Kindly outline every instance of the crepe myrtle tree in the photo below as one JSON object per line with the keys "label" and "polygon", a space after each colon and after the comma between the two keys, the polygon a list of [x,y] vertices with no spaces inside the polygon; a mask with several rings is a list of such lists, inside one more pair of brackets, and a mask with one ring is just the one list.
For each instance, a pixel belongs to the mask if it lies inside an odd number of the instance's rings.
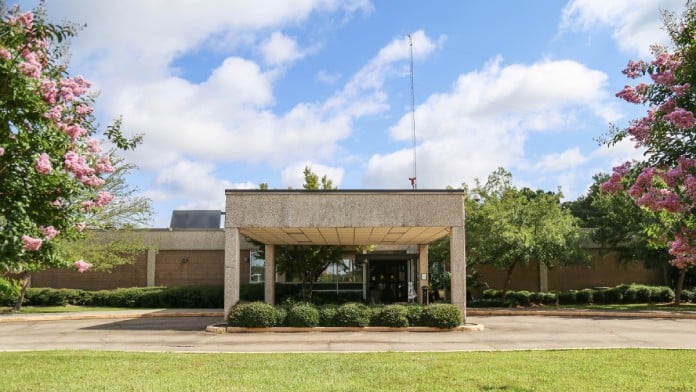
{"label": "crepe myrtle tree", "polygon": [[[70,76],[67,70],[66,57],[67,40],[77,32],[73,25],[56,25],[46,22],[43,4],[33,12],[23,12],[17,7],[6,9],[4,2],[0,2],[0,275],[0,288],[16,292],[19,285],[26,287],[31,272],[53,267],[66,267],[72,264],[81,273],[92,266],[85,260],[69,260],[61,256],[55,243],[58,239],[67,241],[80,238],[86,225],[86,217],[109,204],[113,198],[112,194],[102,189],[105,175],[114,170],[109,154],[102,153],[93,115],[94,95],[89,92],[90,82],[81,76]],[[128,139],[120,133],[120,120],[105,129],[105,137],[118,149],[133,149],[140,138]]]}
{"label": "crepe myrtle tree", "polygon": [[629,177],[632,165],[630,161],[613,168],[613,172],[601,189],[612,194],[624,189],[638,206],[653,211],[669,214],[667,221],[654,236],[667,245],[669,254],[674,258],[670,261],[680,272],[675,292],[675,303],[679,305],[686,271],[696,265],[696,131],[695,123],[696,99],[696,4],[688,0],[684,13],[679,17],[667,12],[663,13],[665,25],[672,42],[671,47],[652,46],[653,59],[649,61],[631,60],[623,71],[626,76],[639,82],[634,85],[626,85],[616,96],[630,103],[646,106],[646,115],[634,120],[624,129],[613,127],[605,143],[611,145],[628,138],[634,142],[636,147],[646,150],[639,175],[634,180]]}

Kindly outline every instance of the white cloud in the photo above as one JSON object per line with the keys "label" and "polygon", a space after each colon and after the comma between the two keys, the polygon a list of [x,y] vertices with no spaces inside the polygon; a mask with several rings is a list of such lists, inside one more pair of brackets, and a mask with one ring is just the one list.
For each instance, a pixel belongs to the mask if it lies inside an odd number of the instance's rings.
{"label": "white cloud", "polygon": [[183,160],[160,171],[154,183],[159,187],[158,194],[166,193],[170,195],[170,199],[185,200],[184,204],[176,207],[182,209],[213,209],[224,210],[225,196],[224,189],[250,189],[257,188],[256,184],[250,182],[242,183],[233,183],[227,180],[217,178],[214,173],[215,168],[213,164]]}
{"label": "white cloud", "polygon": [[546,155],[539,160],[534,166],[534,169],[543,172],[557,172],[564,171],[570,168],[574,168],[587,162],[589,158],[582,154],[579,147],[573,147],[575,148],[568,149],[560,153],[554,153]]}
{"label": "white cloud", "polygon": [[266,64],[273,66],[281,65],[304,57],[304,53],[299,49],[297,43],[294,39],[279,32],[274,32],[270,37],[261,44],[260,49]]}
{"label": "white cloud", "polygon": [[333,85],[334,84],[340,80],[342,76],[340,73],[331,73],[325,70],[320,70],[315,76],[315,80],[329,85]]}
{"label": "white cloud", "polygon": [[585,0],[572,0],[565,7],[562,14],[561,29],[576,29],[589,30],[600,25],[606,25],[613,29],[613,37],[620,49],[626,52],[635,53],[644,58],[650,55],[649,46],[653,44],[667,45],[670,41],[662,27],[661,11],[666,10],[680,12],[684,9],[684,0],[615,0],[607,1]]}
{"label": "white cloud", "polygon": [[305,181],[303,172],[304,172],[305,167],[309,167],[313,173],[317,174],[320,179],[324,176],[331,180],[334,187],[339,188],[343,179],[344,169],[340,167],[334,167],[311,162],[312,161],[296,162],[282,170],[281,175],[281,179],[285,187],[290,187],[294,189],[303,189],[303,185]]}
{"label": "white cloud", "polygon": [[[499,57],[484,66],[482,70],[461,75],[450,92],[432,95],[422,104],[418,106],[415,113],[418,145],[417,156],[419,187],[442,187],[470,181],[477,177],[482,178],[499,166],[510,168],[517,165],[524,166],[524,144],[528,133],[564,129],[577,129],[586,115],[603,118],[605,112],[599,109],[608,96],[605,87],[607,77],[604,73],[590,69],[576,62],[544,60],[532,65],[514,64],[503,67]],[[407,187],[412,170],[412,153],[409,148],[386,154],[376,154],[370,159],[364,182],[371,187]],[[398,141],[409,142],[412,135],[410,115],[404,115],[390,131],[392,137]]]}

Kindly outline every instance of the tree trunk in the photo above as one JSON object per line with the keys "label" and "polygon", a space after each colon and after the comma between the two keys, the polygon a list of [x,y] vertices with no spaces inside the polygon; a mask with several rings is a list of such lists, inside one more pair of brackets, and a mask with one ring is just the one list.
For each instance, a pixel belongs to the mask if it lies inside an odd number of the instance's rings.
{"label": "tree trunk", "polygon": [[13,311],[20,311],[27,289],[30,283],[31,277],[30,273],[27,271],[20,273],[19,278],[21,282],[21,288],[19,296],[13,308]]}
{"label": "tree trunk", "polygon": [[503,292],[502,295],[503,299],[506,297],[511,278],[512,273],[517,263],[518,262],[513,262],[508,268],[507,270],[505,283],[503,288]]}
{"label": "tree trunk", "polygon": [[686,268],[684,268],[680,270],[680,271],[675,291],[675,306],[680,306],[681,300],[681,296],[683,288],[683,286],[686,274]]}

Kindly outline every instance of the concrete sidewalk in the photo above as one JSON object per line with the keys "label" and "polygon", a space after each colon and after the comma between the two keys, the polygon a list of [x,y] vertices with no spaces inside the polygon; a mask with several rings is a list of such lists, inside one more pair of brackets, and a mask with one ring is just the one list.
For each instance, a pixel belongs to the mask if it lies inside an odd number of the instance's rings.
{"label": "concrete sidewalk", "polygon": [[[0,323],[36,321],[77,320],[104,319],[181,317],[218,317],[221,321],[225,312],[221,309],[185,309],[147,309],[113,310],[82,312],[48,313],[16,313],[0,314]],[[594,318],[599,317],[607,318],[682,319],[696,319],[696,311],[686,311],[680,312],[651,310],[647,311],[615,311],[593,310],[533,308],[468,308],[467,313],[467,323],[469,317],[496,316],[533,316]]]}

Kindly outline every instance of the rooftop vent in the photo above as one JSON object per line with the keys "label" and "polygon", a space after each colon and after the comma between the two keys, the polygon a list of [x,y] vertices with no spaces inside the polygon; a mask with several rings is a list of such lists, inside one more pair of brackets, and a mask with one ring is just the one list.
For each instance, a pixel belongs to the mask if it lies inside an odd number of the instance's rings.
{"label": "rooftop vent", "polygon": [[224,213],[218,210],[174,210],[172,213],[170,227],[172,229],[217,229],[221,227],[221,217]]}

